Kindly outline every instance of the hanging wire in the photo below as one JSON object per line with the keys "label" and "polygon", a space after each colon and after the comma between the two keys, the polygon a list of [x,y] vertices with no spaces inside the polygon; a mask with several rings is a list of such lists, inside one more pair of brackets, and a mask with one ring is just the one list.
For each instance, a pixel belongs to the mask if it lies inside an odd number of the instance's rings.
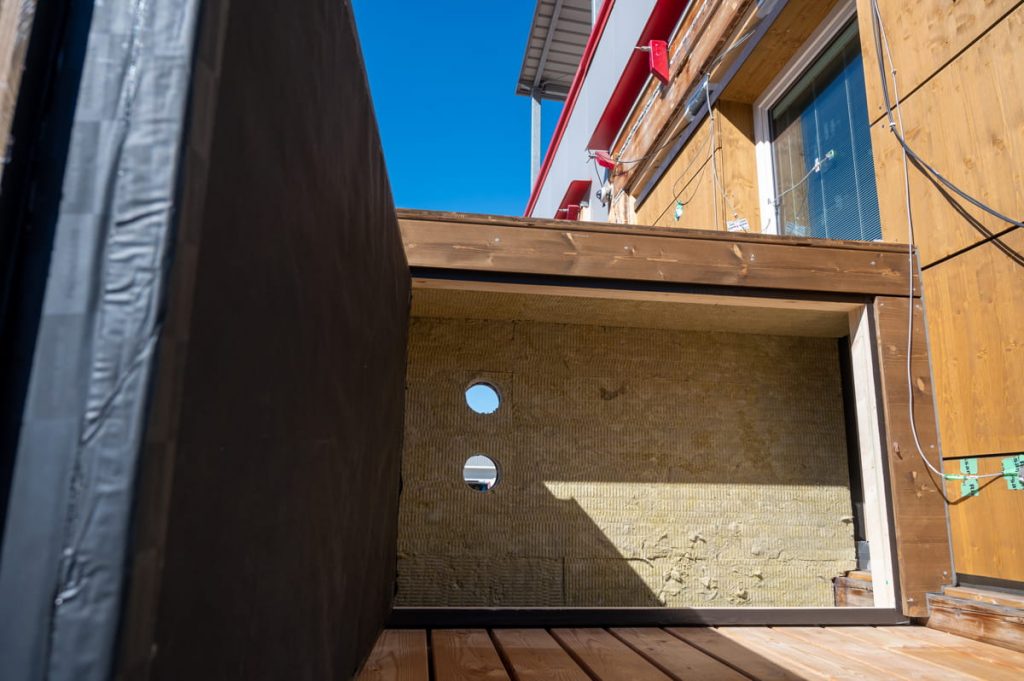
{"label": "hanging wire", "polygon": [[[908,395],[908,415],[916,451],[927,468],[943,480],[996,478],[1003,477],[1005,473],[951,475],[945,473],[930,462],[923,451],[916,425],[912,364],[914,313],[915,238],[909,179],[909,158],[918,159],[922,166],[929,169],[946,184],[944,179],[909,148],[905,141],[896,69],[880,12],[876,0],[871,0],[873,19],[872,23],[884,103],[889,123],[889,127],[903,148],[903,171],[908,240],[909,283],[906,358],[906,372]],[[996,216],[1020,226],[1020,222],[1014,221],[983,205],[949,183],[950,189]],[[882,48],[891,68],[895,101],[895,117],[889,94]],[[943,486],[940,492],[947,503],[951,503]]]}
{"label": "hanging wire", "polygon": [[[705,172],[713,155],[713,140],[709,133],[707,147],[708,155],[695,155],[681,172],[679,177],[673,184],[674,195],[668,205],[658,216],[655,220],[655,225],[675,204],[680,204],[684,207],[693,201],[699,188]],[[684,178],[686,173],[698,160],[702,160],[699,171],[691,177],[676,192],[676,185]],[[698,182],[685,200],[679,198],[694,181]]]}

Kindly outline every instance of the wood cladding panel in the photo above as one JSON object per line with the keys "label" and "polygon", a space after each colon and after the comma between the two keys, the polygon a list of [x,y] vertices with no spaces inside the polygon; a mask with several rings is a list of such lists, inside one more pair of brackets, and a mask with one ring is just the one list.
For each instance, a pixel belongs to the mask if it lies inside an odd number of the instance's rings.
{"label": "wood cladding panel", "polygon": [[745,62],[737,71],[723,93],[723,97],[733,101],[751,104],[761,95],[765,88],[794,56],[836,4],[836,0],[789,0],[786,5]]}
{"label": "wood cladding panel", "polygon": [[[686,145],[677,156],[645,202],[636,209],[636,224],[702,229],[714,229],[713,195],[711,161],[711,128],[709,119],[705,119],[697,128]],[[678,220],[675,219],[674,210],[677,199],[685,205]]]}
{"label": "wood cladding panel", "polygon": [[[959,573],[1024,582],[1024,538],[1020,531],[1020,519],[1024,518],[1024,491],[1010,490],[1002,477],[979,481],[981,488],[977,496],[961,497],[960,481],[946,481],[946,494],[953,502],[949,507],[950,525],[955,568]],[[1001,472],[1002,455],[978,458],[978,471],[982,474]],[[960,473],[960,459],[944,461],[944,472],[956,474]]]}
{"label": "wood cladding panel", "polygon": [[[759,202],[753,134],[753,110],[749,104],[720,100],[715,107],[715,150],[713,162],[717,164],[717,170],[712,167],[711,122],[705,119],[645,202],[637,210],[637,223],[647,225],[714,230],[726,230],[727,221],[745,218],[748,224],[747,231],[760,231]],[[683,211],[678,220],[675,216],[677,201],[683,202]]]}
{"label": "wood cladding panel", "polygon": [[[923,274],[938,412],[945,457],[1024,451],[1024,376],[1024,268],[993,244],[986,244],[926,270]],[[1018,254],[1024,254],[1024,230],[1019,229],[1003,238],[1003,242]]]}
{"label": "wood cladding panel", "polygon": [[493,225],[483,221],[477,223],[405,218],[400,220],[407,257],[412,267],[603,278],[609,279],[700,284],[828,292],[897,295],[905,290],[908,266],[905,254],[886,245],[851,245],[845,242],[826,242],[746,235],[673,231],[655,236],[654,230],[613,232],[581,229]]}
{"label": "wood cladding panel", "polygon": [[[910,93],[938,71],[948,68],[947,63],[998,22],[1001,17],[1019,4],[1021,0],[923,0],[916,2],[901,0],[877,0],[897,68],[901,92]],[[871,21],[871,0],[857,0],[857,12],[867,81],[868,111],[873,121],[884,115]]]}
{"label": "wood cladding panel", "polygon": [[[174,349],[153,387],[155,413],[147,427],[162,430],[163,493],[170,492],[157,520],[136,518],[138,528],[166,525],[166,540],[153,538],[152,569],[145,577],[158,587],[158,601],[145,594],[130,622],[148,624],[124,658],[124,678],[246,680],[351,678],[369,653],[392,606],[404,403],[405,351],[410,282],[349,3],[250,1],[204,4],[192,91],[192,123],[178,234],[187,247],[178,251],[172,270],[194,268],[194,279],[173,275],[167,319],[189,321],[172,336]],[[195,159],[196,148],[209,149],[208,157]]]}
{"label": "wood cladding panel", "polygon": [[[906,138],[913,149],[957,186],[1008,216],[1018,219],[1024,214],[1024,101],[1024,59],[1018,58],[1024,27],[1024,6],[1019,7],[911,96],[904,98],[902,106]],[[917,243],[923,267],[983,239],[984,235],[971,221],[992,232],[1004,231],[1010,225],[971,206],[968,210],[971,220],[965,219],[925,176],[911,165],[910,182]],[[884,240],[891,242],[907,242],[905,198],[901,149],[889,130],[886,119],[872,126],[872,140]],[[866,65],[867,83],[878,82],[877,72]],[[956,7],[980,6],[984,3],[957,3]]]}
{"label": "wood cladding panel", "polygon": [[893,516],[903,611],[908,616],[927,617],[925,594],[939,590],[952,580],[952,568],[949,561],[949,545],[946,533],[947,516],[938,476],[929,470],[916,450],[910,419],[909,390],[913,391],[913,416],[921,446],[933,467],[941,466],[922,307],[920,301],[915,301],[911,371],[913,386],[908,388],[907,361],[908,299],[878,297],[874,306],[879,367],[885,417]]}

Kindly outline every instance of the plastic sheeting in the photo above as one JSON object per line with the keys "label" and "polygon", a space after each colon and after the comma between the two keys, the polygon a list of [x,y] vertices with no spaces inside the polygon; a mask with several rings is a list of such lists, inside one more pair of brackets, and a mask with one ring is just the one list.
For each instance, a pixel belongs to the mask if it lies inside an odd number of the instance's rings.
{"label": "plastic sheeting", "polygon": [[198,0],[134,0],[121,2],[72,2],[72,17],[91,17],[66,159],[58,159],[63,176],[50,261],[15,463],[0,573],[0,665],[5,679],[103,679],[109,677],[118,621],[125,552],[136,465],[144,423],[146,399],[160,324],[163,286],[168,267],[175,192],[194,49]]}

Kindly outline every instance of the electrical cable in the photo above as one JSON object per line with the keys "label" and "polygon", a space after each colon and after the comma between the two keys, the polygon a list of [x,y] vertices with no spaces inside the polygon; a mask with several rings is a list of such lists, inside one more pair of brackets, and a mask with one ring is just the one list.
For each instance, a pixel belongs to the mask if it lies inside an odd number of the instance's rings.
{"label": "electrical cable", "polygon": [[[710,99],[710,93],[709,80],[705,79],[705,96],[708,109],[709,123],[711,130],[712,147],[711,154],[712,173],[715,189],[722,197],[726,209],[731,210],[733,215],[734,220],[738,217],[739,213],[725,191],[724,184],[720,179],[717,170],[716,148],[714,142],[716,136],[715,119]],[[715,201],[716,229],[718,228],[718,208],[717,201]]]}
{"label": "electrical cable", "polygon": [[[878,6],[876,0],[870,0],[873,17],[872,24],[883,97],[890,128],[903,148],[904,187],[908,233],[909,288],[908,295],[908,327],[906,353],[906,372],[908,395],[908,415],[916,451],[927,468],[944,480],[972,480],[1003,477],[1004,473],[954,475],[945,473],[931,463],[923,451],[916,425],[912,368],[914,307],[915,241],[909,179],[909,158],[915,159],[959,195],[995,216],[1020,226],[1020,222],[1011,220],[982,204],[957,188],[936,172],[915,153],[905,141],[896,69]],[[882,46],[891,68],[896,109],[895,118],[888,90]],[[940,489],[943,499],[951,504],[944,489]]]}
{"label": "electrical cable", "polygon": [[[712,139],[709,133],[707,147],[709,151],[708,156],[700,155],[694,156],[682,171],[680,176],[673,185],[674,194],[671,201],[655,220],[655,225],[663,217],[674,204],[673,202],[680,204],[685,207],[695,198],[696,194],[713,154]],[[694,175],[688,179],[678,191],[675,191],[675,187],[685,174],[696,162],[702,159],[700,170]],[[697,182],[689,196],[686,200],[680,201],[679,198],[688,187],[696,181]]]}

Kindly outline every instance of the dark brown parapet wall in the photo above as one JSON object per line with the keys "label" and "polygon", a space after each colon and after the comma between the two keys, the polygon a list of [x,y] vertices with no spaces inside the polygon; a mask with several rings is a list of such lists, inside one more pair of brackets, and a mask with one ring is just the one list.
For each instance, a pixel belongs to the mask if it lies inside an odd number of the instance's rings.
{"label": "dark brown parapet wall", "polygon": [[205,2],[193,79],[193,104],[177,252],[140,484],[130,598],[122,627],[120,679],[344,679],[352,676],[372,645],[391,606],[394,579],[409,281],[350,7],[336,0]]}

